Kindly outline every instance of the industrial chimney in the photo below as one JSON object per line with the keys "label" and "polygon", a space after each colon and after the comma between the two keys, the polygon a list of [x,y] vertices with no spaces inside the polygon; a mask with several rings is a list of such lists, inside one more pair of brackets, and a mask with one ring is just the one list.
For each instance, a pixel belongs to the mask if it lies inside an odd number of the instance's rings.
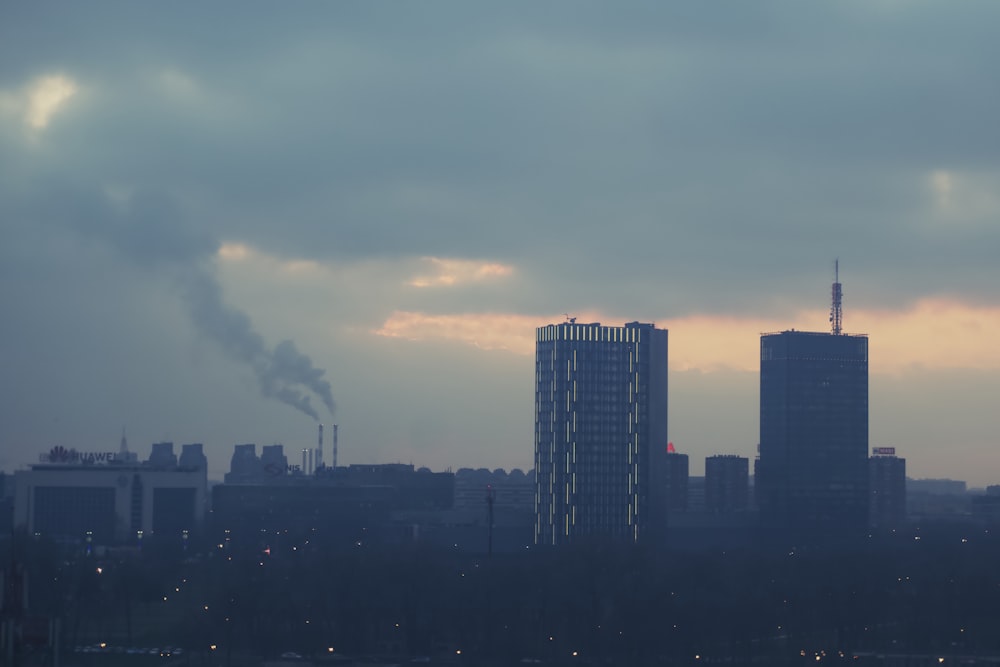
{"label": "industrial chimney", "polygon": [[321,422],[318,429],[318,444],[315,457],[315,465],[316,469],[320,469],[323,464],[323,425]]}
{"label": "industrial chimney", "polygon": [[333,428],[333,444],[332,465],[335,470],[337,466],[338,446],[338,425],[334,423]]}

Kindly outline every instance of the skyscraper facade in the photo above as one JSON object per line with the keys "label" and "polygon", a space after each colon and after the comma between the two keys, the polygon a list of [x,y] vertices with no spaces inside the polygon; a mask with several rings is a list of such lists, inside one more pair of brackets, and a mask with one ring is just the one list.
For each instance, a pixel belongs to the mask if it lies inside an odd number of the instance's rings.
{"label": "skyscraper facade", "polygon": [[760,450],[755,482],[762,521],[774,527],[797,531],[863,531],[868,522],[868,341],[866,336],[792,331],[762,335],[760,371]]}
{"label": "skyscraper facade", "polygon": [[667,503],[662,482],[667,444],[667,330],[634,321],[619,328],[569,321],[536,329],[535,447],[536,493],[535,539],[538,544],[556,545],[591,539],[634,542],[653,538],[661,527]]}
{"label": "skyscraper facade", "polygon": [[749,488],[749,462],[747,458],[734,455],[716,455],[705,458],[705,505],[708,512],[723,514],[744,511],[748,508]]}

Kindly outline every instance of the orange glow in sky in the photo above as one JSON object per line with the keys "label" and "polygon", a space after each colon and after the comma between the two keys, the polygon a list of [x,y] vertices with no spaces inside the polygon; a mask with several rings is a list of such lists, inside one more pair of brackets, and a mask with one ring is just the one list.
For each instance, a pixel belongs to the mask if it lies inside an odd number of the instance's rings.
{"label": "orange glow in sky", "polygon": [[[925,299],[902,311],[851,311],[846,318],[848,333],[867,333],[870,339],[870,368],[873,373],[893,373],[915,368],[949,368],[1000,369],[1000,348],[995,343],[994,331],[1000,330],[1000,308],[975,306],[944,299]],[[822,331],[826,328],[810,324],[826,324],[827,314],[823,311],[806,311],[786,321],[706,315],[656,320],[657,325],[670,330],[670,365],[673,370],[700,370],[706,372],[723,369],[757,371],[760,333],[796,328],[801,330]],[[394,311],[375,333],[381,336],[414,340],[451,340],[490,350],[505,350],[521,355],[534,354],[534,328],[563,320],[561,316],[543,318],[509,313],[433,314],[409,311]],[[576,319],[580,322],[598,321],[608,325],[621,325],[618,321],[591,313]]]}

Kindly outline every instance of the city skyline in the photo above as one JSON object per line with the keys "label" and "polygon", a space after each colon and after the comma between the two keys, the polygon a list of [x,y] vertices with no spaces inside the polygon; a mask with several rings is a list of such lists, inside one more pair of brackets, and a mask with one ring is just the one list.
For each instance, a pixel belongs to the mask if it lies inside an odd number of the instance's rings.
{"label": "city skyline", "polygon": [[758,342],[762,331],[826,331],[834,258],[840,257],[845,330],[870,339],[870,445],[897,448],[912,477],[948,477],[979,486],[1000,482],[995,399],[999,394],[1000,269],[991,250],[1000,246],[1000,148],[994,126],[1000,101],[991,83],[1000,48],[992,33],[1000,8],[982,4],[851,2],[822,7],[767,0],[718,6],[578,3],[512,3],[490,8],[445,1],[388,9],[367,4],[306,4],[295,11],[263,5],[129,7],[114,3],[12,8],[0,24],[0,363],[0,470],[11,471],[54,447],[115,450],[124,423],[133,450],[144,452],[153,442],[204,443],[211,477],[222,477],[234,443],[283,444],[289,452],[315,445],[316,421],[339,424],[342,463],[409,461],[431,467],[531,468],[533,330],[568,316],[583,322],[649,321],[670,331],[670,439],[692,459],[692,475],[712,453],[754,457],[758,436]]}

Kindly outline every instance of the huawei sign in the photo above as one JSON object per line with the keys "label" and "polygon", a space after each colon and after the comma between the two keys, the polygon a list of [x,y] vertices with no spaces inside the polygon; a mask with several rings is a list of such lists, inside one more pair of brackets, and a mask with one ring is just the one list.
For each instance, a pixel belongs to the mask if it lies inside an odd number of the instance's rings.
{"label": "huawei sign", "polygon": [[57,445],[52,448],[47,454],[41,454],[39,458],[41,462],[46,463],[84,463],[83,464],[114,461],[117,458],[115,452],[79,452],[74,449],[66,449],[65,447]]}

